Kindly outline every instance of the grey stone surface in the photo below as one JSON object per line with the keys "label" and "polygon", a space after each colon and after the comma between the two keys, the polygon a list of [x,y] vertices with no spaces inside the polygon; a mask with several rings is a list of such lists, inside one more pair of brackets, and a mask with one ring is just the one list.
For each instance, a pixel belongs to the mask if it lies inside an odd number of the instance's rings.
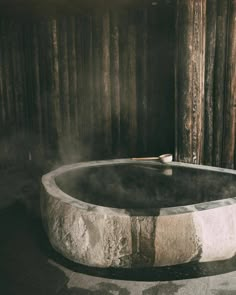
{"label": "grey stone surface", "polygon": [[[62,167],[42,177],[43,187],[41,198],[41,206],[42,216],[49,239],[53,247],[59,252],[72,261],[91,266],[106,267],[138,267],[175,265],[195,261],[205,262],[229,259],[235,255],[236,243],[236,209],[235,198],[215,201],[195,205],[167,208],[161,208],[158,216],[141,216],[139,211],[134,209],[131,215],[129,210],[99,206],[76,199],[60,190],[55,181],[57,176],[86,167],[104,166],[125,163],[134,163],[131,159],[104,161],[80,163]],[[191,167],[195,169],[213,171],[225,174],[236,174],[233,170],[178,163],[170,163],[168,167],[176,166],[185,167]]]}

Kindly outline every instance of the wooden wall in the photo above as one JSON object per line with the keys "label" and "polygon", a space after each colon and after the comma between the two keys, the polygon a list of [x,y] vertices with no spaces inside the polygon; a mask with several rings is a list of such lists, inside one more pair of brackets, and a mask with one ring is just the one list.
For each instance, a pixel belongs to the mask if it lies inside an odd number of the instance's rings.
{"label": "wooden wall", "polygon": [[1,17],[0,22],[0,117],[1,159],[9,157],[38,160],[55,159],[67,162],[89,159],[96,159],[145,155],[155,155],[167,152],[174,152],[174,55],[175,11],[173,5],[163,3],[155,7],[144,9],[131,9],[103,11],[88,11],[74,17],[38,18],[34,20]]}
{"label": "wooden wall", "polygon": [[235,156],[236,55],[236,0],[190,0],[164,1],[153,7],[136,9],[88,10],[74,17],[60,16],[54,18],[38,17],[33,20],[0,17],[0,24],[0,155],[0,160],[7,157],[41,159],[57,159],[66,162],[81,160],[158,154],[175,151],[175,159],[180,161],[205,164],[232,168],[236,167]]}
{"label": "wooden wall", "polygon": [[181,161],[187,162],[200,163],[231,168],[236,167],[235,162],[235,123],[236,89],[236,0],[177,0],[176,21],[176,67],[175,74],[176,88],[175,92],[176,110],[176,158]]}

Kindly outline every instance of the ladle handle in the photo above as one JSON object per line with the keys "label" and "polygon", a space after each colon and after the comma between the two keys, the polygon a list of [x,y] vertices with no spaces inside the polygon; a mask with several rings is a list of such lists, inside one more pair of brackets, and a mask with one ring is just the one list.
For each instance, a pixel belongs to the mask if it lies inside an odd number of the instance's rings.
{"label": "ladle handle", "polygon": [[131,160],[158,160],[161,158],[159,157],[142,157],[138,158],[131,158]]}

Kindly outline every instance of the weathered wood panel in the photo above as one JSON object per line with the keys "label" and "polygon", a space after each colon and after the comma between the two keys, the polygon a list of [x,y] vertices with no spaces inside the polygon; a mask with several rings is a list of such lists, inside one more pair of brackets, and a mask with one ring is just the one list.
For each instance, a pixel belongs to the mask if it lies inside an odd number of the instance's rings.
{"label": "weathered wood panel", "polygon": [[[75,17],[63,17],[23,21],[19,19],[1,17],[0,23],[0,114],[1,158],[30,158],[59,159],[65,162],[87,159],[130,156],[135,155],[150,155],[174,151],[174,127],[176,132],[175,143],[176,160],[228,167],[233,168],[235,157],[235,69],[235,0],[181,1],[175,3],[164,1],[152,8],[138,9],[88,11]],[[176,76],[175,87],[175,105],[174,102],[174,71]],[[174,45],[174,35],[176,21],[176,41]],[[176,50],[175,70],[173,56]],[[174,106],[176,115],[174,120]]]}
{"label": "weathered wood panel", "polygon": [[102,60],[101,73],[102,77],[101,88],[101,95],[104,115],[102,124],[104,129],[104,140],[105,152],[108,157],[111,153],[112,144],[111,143],[112,137],[111,106],[111,92],[110,69],[110,15],[108,11],[106,11],[103,16],[102,21],[102,31],[101,35],[102,49]]}
{"label": "weathered wood panel", "polygon": [[121,115],[120,96],[120,81],[119,77],[120,69],[120,62],[119,39],[120,34],[119,29],[118,14],[114,12],[111,13],[110,36],[110,49],[111,47],[110,53],[111,61],[110,59],[111,65],[110,75],[111,83],[111,96],[112,100],[111,103],[112,131],[112,154],[119,156],[120,144],[120,135],[121,137],[120,128]]}
{"label": "weathered wood panel", "polygon": [[137,81],[143,81],[143,83],[137,83],[137,93],[138,115],[138,125],[137,127],[139,131],[138,134],[138,144],[143,154],[147,154],[148,128],[148,90],[147,86],[148,80],[148,65],[147,67],[148,55],[147,51],[148,45],[148,11],[147,8],[144,12],[140,10],[137,16],[138,20],[138,24],[137,31],[139,32],[137,35],[137,49],[136,53],[137,57]]}
{"label": "weathered wood panel", "polygon": [[137,102],[136,83],[137,85],[136,76],[136,33],[137,35],[136,28],[135,17],[133,13],[129,13],[128,32],[127,36],[128,40],[127,52],[128,58],[128,65],[127,72],[128,76],[127,83],[127,89],[128,93],[127,98],[129,115],[128,118],[128,133],[129,151],[129,155],[132,155],[133,151],[136,149],[137,145]]}
{"label": "weathered wood panel", "polygon": [[208,0],[206,9],[207,13],[206,32],[206,54],[205,61],[206,59],[205,68],[205,110],[204,117],[205,115],[204,151],[204,163],[207,165],[211,165],[213,164],[212,160],[213,156],[213,95],[214,75],[215,61],[216,39],[216,28],[217,6],[217,0]]}
{"label": "weathered wood panel", "polygon": [[225,89],[224,112],[224,131],[222,155],[222,165],[225,167],[232,168],[234,167],[235,145],[236,136],[235,135],[235,120],[234,109],[236,102],[236,0],[229,0],[228,9],[228,31],[227,44],[226,67],[226,76]]}
{"label": "weathered wood panel", "polygon": [[205,112],[206,116],[205,123],[205,163],[216,166],[221,166],[230,168],[234,168],[235,138],[235,118],[234,114],[235,92],[235,61],[235,1],[222,1],[218,0],[210,3],[207,8],[208,10],[207,15],[209,28],[207,30],[207,39],[208,41],[206,49],[208,54],[206,57],[206,99]]}
{"label": "weathered wood panel", "polygon": [[[171,83],[167,84],[167,81],[174,81],[174,65],[172,61],[174,58],[174,40],[169,25],[170,20],[175,21],[175,11],[171,10],[165,11],[165,6],[163,2],[162,5],[158,6],[150,12],[152,14],[148,18],[148,48],[156,48],[156,50],[152,50],[148,55],[148,68],[147,70],[148,88],[147,96],[148,104],[147,114],[148,118],[148,137],[151,142],[152,150],[153,155],[157,149],[160,149],[160,153],[171,152],[172,149],[170,143],[169,138],[172,138],[172,143],[174,146],[174,132],[172,125],[174,122],[174,84]],[[172,121],[168,121],[170,117],[172,117]],[[156,16],[158,11],[159,17]],[[156,108],[152,107],[156,104]],[[164,99],[165,96],[168,99]]]}
{"label": "weathered wood panel", "polygon": [[213,165],[217,166],[221,165],[222,152],[223,134],[223,110],[224,98],[225,76],[225,64],[227,29],[227,1],[218,1],[217,6],[217,20],[216,43],[215,68],[214,77],[214,125],[213,148],[214,146],[213,155]]}
{"label": "weathered wood panel", "polygon": [[193,39],[193,48],[194,52],[193,57],[193,105],[193,163],[203,163],[203,140],[204,130],[203,132],[204,124],[204,114],[205,78],[205,46],[206,14],[206,1],[198,1],[200,0],[194,2],[194,12]]}
{"label": "weathered wood panel", "polygon": [[10,160],[16,159],[20,160],[23,158],[27,157],[28,151],[28,144],[26,140],[26,130],[25,126],[27,125],[28,119],[27,109],[25,103],[25,96],[24,96],[26,88],[25,78],[26,74],[24,61],[23,46],[23,36],[22,31],[23,27],[13,20],[1,19],[0,22],[0,104],[1,108],[0,115],[0,147],[1,145],[0,161],[3,162],[6,158]]}
{"label": "weathered wood panel", "polygon": [[[164,152],[174,152],[174,124],[173,107],[168,109],[167,105],[174,105],[173,73],[174,59],[173,55],[174,25],[174,9],[172,4],[165,2],[158,7],[139,9],[105,10],[101,11],[89,10],[74,17],[41,18],[27,20],[2,18],[0,28],[0,82],[1,126],[8,128],[5,137],[1,134],[7,147],[15,145],[9,143],[11,137],[13,143],[18,127],[25,136],[21,148],[24,159],[57,159],[67,162],[79,160],[156,154]],[[163,117],[168,123],[168,133],[163,127]],[[164,17],[165,13],[170,17],[167,23]],[[9,129],[10,124],[13,129]]]}
{"label": "weathered wood panel", "polygon": [[205,56],[205,31],[206,1],[194,0],[196,1],[177,1],[177,23],[176,27],[177,31],[176,54],[176,109],[177,123],[178,125],[176,129],[177,159],[184,162],[201,163],[202,161],[202,156],[203,120],[204,86]]}
{"label": "weathered wood panel", "polygon": [[175,81],[176,85],[175,90],[177,127],[175,128],[176,134],[176,160],[187,162],[192,162],[192,92],[192,65],[191,63],[193,35],[192,37],[193,9],[193,1],[177,1],[176,34],[176,58]]}
{"label": "weathered wood panel", "polygon": [[200,163],[204,163],[210,165],[234,168],[235,154],[235,118],[234,114],[235,96],[235,38],[236,34],[235,29],[235,1],[225,0],[226,1],[217,0],[197,1],[178,1],[177,6],[177,31],[176,54],[176,128],[176,159],[187,162]]}

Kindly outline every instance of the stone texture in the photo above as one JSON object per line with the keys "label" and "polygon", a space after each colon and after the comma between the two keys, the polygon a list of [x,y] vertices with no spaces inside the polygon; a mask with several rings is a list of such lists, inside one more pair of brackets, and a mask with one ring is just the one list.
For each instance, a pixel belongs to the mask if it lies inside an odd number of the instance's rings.
{"label": "stone texture", "polygon": [[155,231],[156,217],[140,216],[135,217],[131,216],[132,224],[132,251],[133,255],[132,264],[133,266],[137,265],[138,266],[147,266],[154,265],[155,253]]}
{"label": "stone texture", "polygon": [[163,216],[157,218],[155,238],[155,248],[156,250],[155,265],[159,266],[166,265],[177,264],[197,259],[201,251],[201,246],[197,236],[195,232],[195,228],[193,220],[191,214],[187,213],[188,214],[184,214],[169,216]]}
{"label": "stone texture", "polygon": [[234,256],[236,252],[236,205],[230,205],[209,210],[205,211],[200,211],[193,214],[195,227],[198,237],[201,242],[202,246],[202,251],[200,260],[201,262],[214,261],[228,259]]}
{"label": "stone texture", "polygon": [[103,243],[104,259],[108,262],[106,266],[121,267],[127,267],[131,266],[132,245],[131,226],[131,218],[128,216],[124,217],[116,216],[105,216],[104,230],[104,234],[102,238],[104,245]]}

